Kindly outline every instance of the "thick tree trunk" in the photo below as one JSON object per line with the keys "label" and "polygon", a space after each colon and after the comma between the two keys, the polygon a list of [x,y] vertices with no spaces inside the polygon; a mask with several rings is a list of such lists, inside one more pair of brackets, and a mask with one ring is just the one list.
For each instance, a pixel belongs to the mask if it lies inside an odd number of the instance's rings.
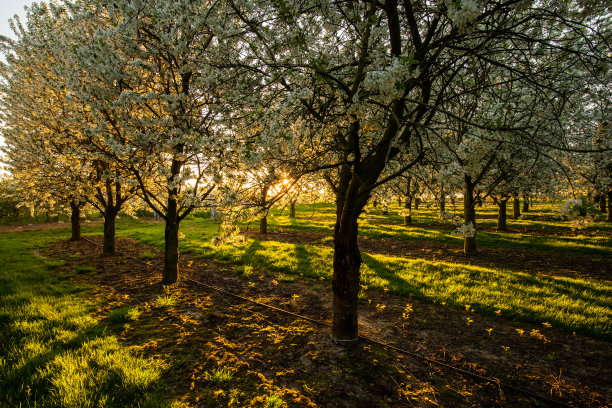
{"label": "thick tree trunk", "polygon": [[499,208],[498,209],[498,215],[497,230],[500,231],[507,231],[507,200],[503,199],[500,199],[497,204],[498,204]]}
{"label": "thick tree trunk", "polygon": [[260,234],[267,234],[267,216],[265,215],[261,217],[260,222],[259,230]]}
{"label": "thick tree trunk", "polygon": [[295,201],[292,201],[290,204],[290,213],[289,217],[292,218],[296,218],[295,203]]}
{"label": "thick tree trunk", "polygon": [[612,222],[612,191],[609,191],[607,194],[608,201],[607,210],[607,217],[606,221],[608,222]]}
{"label": "thick tree trunk", "polygon": [[[474,188],[471,177],[465,174],[464,179],[464,224],[471,224],[475,227],[475,211]],[[468,236],[464,237],[464,253],[467,255],[472,254],[476,252],[476,239],[475,235],[473,236]]]}
{"label": "thick tree trunk", "polygon": [[348,342],[358,340],[357,306],[358,300],[360,267],[362,260],[357,242],[358,231],[356,214],[346,214],[346,208],[341,218],[336,223],[334,237],[334,251],[333,266],[334,270],[332,286],[333,290],[333,312],[332,337],[337,340]]}
{"label": "thick tree trunk", "polygon": [[179,270],[179,228],[178,205],[175,194],[171,193],[168,199],[168,208],[166,216],[165,231],[165,245],[164,268],[162,279],[162,283],[167,285],[177,282]]}
{"label": "thick tree trunk", "polygon": [[80,211],[80,206],[73,202],[70,203],[71,209],[71,241],[77,241],[81,239]]}
{"label": "thick tree trunk", "polygon": [[420,199],[417,197],[415,197],[414,200],[414,206],[415,210],[418,210],[419,209]]}
{"label": "thick tree trunk", "polygon": [[115,224],[117,212],[114,208],[106,208],[104,216],[104,225],[103,248],[103,255],[108,256],[115,254]]}
{"label": "thick tree trunk", "polygon": [[525,213],[529,211],[530,201],[526,194],[523,194],[523,206],[522,211]]}
{"label": "thick tree trunk", "polygon": [[[599,208],[602,213],[606,213],[606,195],[604,194],[602,194],[598,196],[598,202]],[[609,203],[608,204],[609,206]]]}
{"label": "thick tree trunk", "polygon": [[514,219],[518,219],[520,216],[520,201],[518,197],[514,197],[513,202],[513,217]]}

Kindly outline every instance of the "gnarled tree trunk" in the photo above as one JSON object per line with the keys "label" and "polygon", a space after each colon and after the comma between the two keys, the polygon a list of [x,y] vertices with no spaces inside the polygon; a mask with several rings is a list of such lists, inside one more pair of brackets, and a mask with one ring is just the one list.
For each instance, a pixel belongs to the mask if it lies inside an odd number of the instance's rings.
{"label": "gnarled tree trunk", "polygon": [[265,215],[260,218],[260,222],[259,229],[260,234],[267,234],[267,215]]}

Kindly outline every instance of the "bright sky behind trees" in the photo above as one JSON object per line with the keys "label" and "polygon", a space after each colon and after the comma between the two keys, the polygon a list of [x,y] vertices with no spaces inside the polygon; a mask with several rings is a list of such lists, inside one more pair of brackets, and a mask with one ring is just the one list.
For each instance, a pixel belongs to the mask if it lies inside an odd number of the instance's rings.
{"label": "bright sky behind trees", "polygon": [[14,37],[8,20],[16,14],[23,18],[25,14],[24,6],[30,5],[34,0],[3,0],[0,6],[0,35]]}

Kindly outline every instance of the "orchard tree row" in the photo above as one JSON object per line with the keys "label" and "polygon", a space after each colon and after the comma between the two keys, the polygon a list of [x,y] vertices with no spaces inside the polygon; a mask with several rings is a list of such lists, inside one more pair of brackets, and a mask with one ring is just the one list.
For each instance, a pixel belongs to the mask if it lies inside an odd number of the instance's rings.
{"label": "orchard tree row", "polygon": [[114,253],[115,216],[138,197],[165,221],[165,261],[162,282],[170,285],[178,280],[179,223],[196,208],[212,203],[228,216],[237,208],[259,216],[265,233],[265,214],[276,201],[285,200],[294,205],[300,193],[315,194],[325,189],[335,197],[332,337],[347,343],[357,339],[357,306],[361,259],[357,243],[359,215],[375,196],[405,196],[407,218],[417,188],[428,188],[441,204],[450,193],[463,198],[463,232],[466,253],[475,251],[475,203],[490,196],[503,210],[510,198],[542,192],[587,190],[612,201],[612,141],[610,125],[611,10],[606,1],[450,0],[176,0],[69,0],[31,5],[25,21],[13,20],[16,40],[4,39],[0,103],[5,164],[13,182],[13,194],[29,206],[69,206],[72,212],[73,238],[79,239],[78,215],[85,205],[96,207],[104,217],[104,254]]}

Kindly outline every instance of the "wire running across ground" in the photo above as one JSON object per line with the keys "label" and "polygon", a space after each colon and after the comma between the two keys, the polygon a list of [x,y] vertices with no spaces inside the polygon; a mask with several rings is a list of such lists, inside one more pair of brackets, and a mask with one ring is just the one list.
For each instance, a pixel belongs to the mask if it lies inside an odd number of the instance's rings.
{"label": "wire running across ground", "polygon": [[[448,369],[478,380],[495,385],[501,390],[503,389],[522,394],[554,406],[572,408],[572,406],[559,401],[520,387],[505,383],[498,379],[489,377],[447,364],[447,363],[426,357],[412,351],[359,334],[359,338],[364,341],[413,358],[420,361]],[[246,302],[287,315],[325,327],[331,327],[330,323],[312,318],[271,305],[263,303],[209,284],[187,277],[183,277],[182,279],[191,283]],[[116,253],[143,264],[159,270],[164,270],[160,266],[152,264],[129,254],[117,250]],[[82,238],[83,240],[100,247],[103,245],[87,238]]]}

